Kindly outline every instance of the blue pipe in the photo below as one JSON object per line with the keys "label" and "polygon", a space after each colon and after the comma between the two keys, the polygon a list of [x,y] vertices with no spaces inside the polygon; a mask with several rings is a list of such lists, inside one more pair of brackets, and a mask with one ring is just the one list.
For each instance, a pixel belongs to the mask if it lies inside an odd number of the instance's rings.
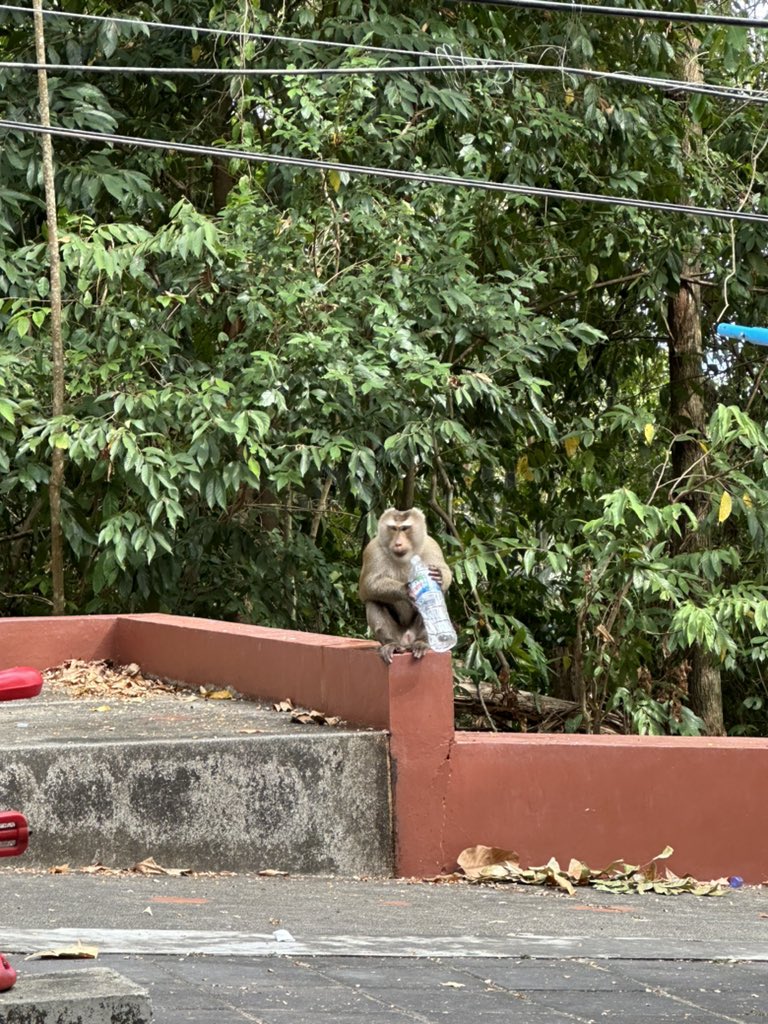
{"label": "blue pipe", "polygon": [[717,326],[717,335],[721,337],[733,338],[759,345],[768,345],[768,328],[752,327],[744,326],[736,324],[726,324],[722,323]]}

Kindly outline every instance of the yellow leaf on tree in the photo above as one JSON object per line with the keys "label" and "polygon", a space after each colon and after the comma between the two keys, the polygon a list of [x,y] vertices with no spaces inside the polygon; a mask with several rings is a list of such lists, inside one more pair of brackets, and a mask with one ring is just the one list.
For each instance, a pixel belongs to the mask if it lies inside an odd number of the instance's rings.
{"label": "yellow leaf on tree", "polygon": [[644,427],[644,435],[646,443],[650,445],[654,437],[655,433],[655,426],[651,423],[646,423]]}
{"label": "yellow leaf on tree", "polygon": [[565,439],[564,444],[567,456],[570,459],[574,457],[580,445],[580,438],[572,436]]}
{"label": "yellow leaf on tree", "polygon": [[732,510],[732,500],[730,494],[726,491],[724,491],[721,497],[718,514],[718,522],[721,523],[725,521],[730,515]]}
{"label": "yellow leaf on tree", "polygon": [[529,466],[528,457],[527,455],[523,455],[517,460],[515,472],[518,479],[529,481],[533,481],[533,474]]}
{"label": "yellow leaf on tree", "polygon": [[339,174],[336,170],[331,170],[328,175],[330,184],[334,191],[338,193],[340,189],[341,185],[341,179]]}
{"label": "yellow leaf on tree", "polygon": [[753,508],[753,502],[750,495],[745,492],[742,499],[744,505],[748,508]]}

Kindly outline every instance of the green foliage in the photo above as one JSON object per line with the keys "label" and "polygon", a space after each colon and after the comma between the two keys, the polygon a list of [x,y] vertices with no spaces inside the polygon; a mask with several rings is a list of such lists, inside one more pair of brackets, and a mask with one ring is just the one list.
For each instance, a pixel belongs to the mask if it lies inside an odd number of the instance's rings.
{"label": "green foliage", "polygon": [[[365,627],[355,588],[361,548],[383,506],[412,501],[425,509],[455,571],[450,606],[461,633],[456,666],[466,676],[577,698],[573,728],[599,729],[607,712],[621,712],[636,732],[693,734],[701,726],[686,706],[687,650],[698,643],[723,666],[729,719],[738,732],[766,732],[762,662],[768,647],[764,524],[768,500],[765,398],[759,352],[709,340],[702,395],[713,412],[701,445],[701,473],[674,479],[664,344],[667,300],[695,243],[710,323],[737,310],[740,322],[766,321],[764,225],[693,221],[640,209],[561,203],[364,177],[55,139],[68,376],[66,415],[50,417],[49,294],[38,141],[22,132],[5,131],[0,152],[0,586],[3,614],[45,613],[49,596],[47,481],[53,448],[67,453],[63,515],[70,611],[161,610],[356,635]],[[760,110],[699,96],[686,104],[662,91],[563,74],[472,73],[445,67],[433,74],[242,78],[64,74],[50,77],[52,119],[65,126],[298,156],[676,203],[682,176],[698,205],[763,208],[765,131]],[[51,19],[46,24],[50,61],[188,67],[375,66],[379,53],[242,39],[241,30],[432,52],[439,46],[487,59],[544,61],[676,78],[679,32],[620,19],[545,18],[522,11],[346,0],[212,7],[164,0],[141,10],[146,18],[231,29],[232,39],[153,30],[137,25]],[[701,49],[706,79],[760,88],[763,56],[743,34],[711,29]],[[31,74],[2,69],[0,117],[23,122],[37,120]],[[4,12],[0,56],[29,61],[33,51],[27,15]],[[84,13],[108,14],[108,7],[88,0]],[[693,512],[703,492],[708,513]]]}

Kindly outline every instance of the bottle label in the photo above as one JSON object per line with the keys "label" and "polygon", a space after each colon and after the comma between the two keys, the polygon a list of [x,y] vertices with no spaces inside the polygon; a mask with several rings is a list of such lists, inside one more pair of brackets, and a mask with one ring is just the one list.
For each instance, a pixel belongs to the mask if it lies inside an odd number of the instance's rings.
{"label": "bottle label", "polygon": [[428,579],[419,579],[409,582],[409,592],[413,600],[417,603],[429,594],[432,589],[432,581]]}

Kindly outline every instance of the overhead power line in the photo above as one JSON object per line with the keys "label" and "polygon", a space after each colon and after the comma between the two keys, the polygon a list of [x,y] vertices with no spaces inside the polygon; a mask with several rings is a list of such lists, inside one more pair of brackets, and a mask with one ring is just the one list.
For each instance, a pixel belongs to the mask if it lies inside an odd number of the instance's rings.
{"label": "overhead power line", "polygon": [[[45,17],[79,20],[97,23],[112,23],[151,29],[188,32],[198,36],[210,36],[247,41],[278,42],[301,46],[325,48],[442,60],[448,55],[455,60],[478,60],[461,54],[451,54],[449,46],[438,52],[377,46],[372,44],[345,42],[253,32],[245,32],[238,29],[221,29],[205,26],[196,26],[180,23],[170,23],[112,16],[103,16],[50,9],[46,9],[42,12]],[[0,4],[0,11],[29,14],[33,13],[32,8],[16,5]]]}
{"label": "overhead power line", "polygon": [[[654,9],[630,8],[555,0],[449,0],[457,5],[461,3],[516,7],[522,9],[550,10],[573,14],[599,15],[671,22],[698,23],[738,27],[748,29],[768,28],[768,19]],[[224,29],[130,18],[46,9],[41,12],[46,17],[131,25],[152,29],[162,29],[240,39],[285,42],[295,44],[414,56],[439,57],[436,53],[352,43],[285,36],[265,33],[245,32],[238,29]],[[31,14],[33,8],[21,5],[0,4],[0,11]]]}
{"label": "overhead power line", "polygon": [[478,64],[452,64],[447,61],[440,65],[379,66],[284,68],[228,68],[73,64],[21,62],[0,62],[0,69],[38,71],[42,70],[53,73],[69,72],[167,76],[250,77],[324,77],[392,74],[474,72],[540,72],[618,82],[623,84],[640,85],[670,92],[696,93],[749,104],[768,104],[768,92],[747,90],[742,88],[633,75],[622,72],[611,72],[560,65],[538,64],[527,62],[485,62]]}
{"label": "overhead power line", "polygon": [[454,3],[463,4],[510,7],[524,9],[547,10],[580,15],[599,15],[630,18],[638,20],[650,20],[693,24],[697,23],[726,26],[735,26],[747,29],[768,28],[768,19],[674,11],[654,9],[616,7],[596,4],[563,2],[565,0],[450,0]]}
{"label": "overhead power line", "polygon": [[[450,46],[441,46],[437,51],[400,49],[372,45],[222,29],[176,23],[154,22],[138,19],[92,15],[48,9],[42,12],[44,16],[138,26],[143,28],[191,32],[195,34],[247,40],[274,41],[307,47],[331,48],[364,53],[413,57],[440,62],[435,69],[423,65],[411,66],[379,66],[364,68],[230,69],[154,67],[148,68],[113,65],[34,64],[27,62],[0,62],[0,67],[34,70],[61,71],[143,73],[176,75],[193,74],[207,75],[284,76],[317,76],[400,73],[446,73],[450,70],[484,71],[555,72],[596,79],[643,85],[661,90],[704,94],[736,101],[761,104],[768,102],[768,93],[733,87],[632,75],[624,72],[611,72],[557,65],[510,62],[452,52]],[[551,0],[507,0],[518,5],[544,4],[566,9],[582,8],[603,13],[614,12],[627,15],[668,17],[667,12],[639,11],[635,9],[607,8],[584,4],[555,3]],[[33,14],[33,9],[17,5],[0,4],[0,11]],[[768,20],[736,18],[738,24],[759,27],[768,24]]]}
{"label": "overhead power line", "polygon": [[275,154],[236,150],[184,143],[55,127],[48,128],[39,124],[0,120],[0,128],[23,133],[44,134],[91,142],[177,152],[200,156],[211,156],[221,159],[245,161],[406,181],[412,183],[455,187],[531,197],[583,202],[734,221],[768,223],[768,214],[728,210],[623,197],[489,181],[458,176],[427,173],[286,156]]}
{"label": "overhead power line", "polygon": [[[450,73],[458,71],[511,71],[535,67],[526,63],[504,62],[465,64],[415,65],[403,66],[381,65],[329,67],[274,68],[248,67],[217,68],[190,66],[179,67],[159,66],[68,64],[47,63],[42,66],[32,62],[0,62],[0,68],[31,70],[44,70],[54,72],[67,71],[162,75],[199,75],[260,77],[345,76],[418,73]],[[551,65],[541,65],[542,69],[560,71],[567,70]],[[686,83],[680,81],[679,86],[683,87]]]}

